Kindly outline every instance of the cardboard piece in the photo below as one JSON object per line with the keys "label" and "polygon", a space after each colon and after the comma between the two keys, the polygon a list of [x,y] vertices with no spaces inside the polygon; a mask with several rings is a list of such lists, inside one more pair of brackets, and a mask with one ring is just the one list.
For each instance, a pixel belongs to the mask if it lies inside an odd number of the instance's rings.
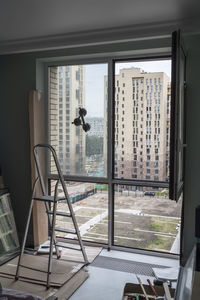
{"label": "cardboard piece", "polygon": [[82,269],[74,275],[69,281],[60,288],[57,289],[52,287],[48,289],[43,285],[30,283],[31,282],[25,282],[20,280],[16,281],[12,278],[7,278],[0,275],[0,281],[4,289],[5,288],[6,288],[19,291],[43,298],[43,299],[47,299],[52,296],[51,300],[54,299],[63,300],[63,299],[67,300],[88,277],[88,273],[84,270]]}
{"label": "cardboard piece", "polygon": [[[20,279],[24,279],[32,283],[36,282],[40,284],[46,285],[47,274],[41,271],[47,271],[48,261],[47,257],[36,256],[32,255],[24,254],[21,261],[21,265],[27,266],[29,268],[20,267],[19,275]],[[50,278],[51,286],[60,287],[66,282],[77,272],[85,265],[76,263],[61,261],[62,260],[53,259],[52,264],[52,272]],[[15,276],[17,263],[18,261],[18,256],[0,267],[0,274],[11,275]]]}
{"label": "cardboard piece", "polygon": [[0,281],[3,288],[6,288],[14,290],[20,291],[41,297],[45,299],[46,298],[56,293],[57,291],[57,289],[52,288],[52,287],[47,290],[45,286],[43,285],[35,284],[28,282],[20,281],[22,280],[15,281],[14,278],[7,278],[0,275]]}
{"label": "cardboard piece", "polygon": [[[80,262],[84,262],[82,253],[74,250],[63,248],[62,247],[62,251],[61,258],[65,260],[70,260]],[[89,263],[92,263],[93,261],[99,254],[102,250],[102,247],[94,247],[86,246],[85,249],[88,259]]]}
{"label": "cardboard piece", "polygon": [[54,295],[54,296],[58,297],[58,300],[62,300],[64,299],[66,300],[71,297],[71,296],[80,286],[89,276],[87,272],[84,270],[82,269],[74,275],[69,281],[60,288],[57,291]]}
{"label": "cardboard piece", "polygon": [[[80,262],[84,262],[82,252],[76,250],[64,248],[59,247],[60,252],[61,254],[61,259],[65,260],[66,261]],[[85,249],[89,263],[92,263],[93,261],[99,254],[102,250],[102,247],[86,246],[85,245]],[[49,249],[44,248],[44,253],[41,252],[36,255],[38,255],[46,257],[48,257],[47,252],[48,254]],[[40,248],[43,246],[47,246],[49,245],[49,241],[47,241],[41,245],[40,244]],[[63,240],[62,241],[63,243]],[[55,256],[56,258],[56,255]]]}

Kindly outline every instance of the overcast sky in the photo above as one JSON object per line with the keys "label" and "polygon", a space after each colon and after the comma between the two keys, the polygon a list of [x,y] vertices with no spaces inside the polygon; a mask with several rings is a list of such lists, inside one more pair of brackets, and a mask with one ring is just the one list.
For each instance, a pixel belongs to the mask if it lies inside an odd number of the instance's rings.
{"label": "overcast sky", "polygon": [[[104,76],[107,75],[107,64],[95,64],[90,65],[85,65],[85,106],[87,110],[87,117],[104,117]],[[171,60],[163,60],[161,61],[151,61],[135,62],[117,63],[115,67],[115,73],[118,74],[120,69],[127,68],[135,67],[140,68],[146,72],[165,72],[171,79]]]}

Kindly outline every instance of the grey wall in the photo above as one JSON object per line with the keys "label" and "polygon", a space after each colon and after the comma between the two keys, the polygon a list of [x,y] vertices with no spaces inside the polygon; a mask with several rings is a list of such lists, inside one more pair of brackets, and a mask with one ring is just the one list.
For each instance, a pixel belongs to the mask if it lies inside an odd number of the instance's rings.
{"label": "grey wall", "polygon": [[[90,58],[90,53],[106,53],[107,57],[112,52],[118,54],[122,51],[137,53],[137,49],[149,49],[153,54],[157,48],[163,49],[164,53],[171,43],[169,39],[161,40],[157,39],[144,42],[116,44],[101,46],[97,46],[56,51],[50,51],[35,53],[0,56],[0,160],[0,164],[2,164],[3,173],[6,184],[10,190],[17,226],[20,238],[23,234],[27,212],[29,204],[31,191],[30,168],[29,153],[30,155],[29,140],[28,99],[28,91],[41,85],[36,80],[36,66],[37,64],[40,75],[42,70],[41,66],[42,62],[38,65],[35,60],[50,57],[65,57],[77,55],[86,55]],[[187,95],[187,140],[188,146],[186,156],[185,206],[184,221],[183,261],[186,259],[195,241],[194,234],[194,218],[195,208],[198,203],[200,204],[199,194],[200,186],[199,181],[200,159],[199,151],[200,143],[198,136],[198,128],[200,128],[200,119],[199,115],[200,109],[199,89],[200,83],[198,76],[200,68],[200,40],[199,36],[194,36],[186,39],[186,46],[188,50],[187,75],[188,86]],[[30,233],[30,241],[32,236]]]}
{"label": "grey wall", "polygon": [[18,232],[21,234],[24,230],[24,224],[30,198],[31,187],[30,186],[30,174],[29,151],[29,132],[28,109],[28,90],[35,88],[35,61],[31,55],[12,55],[14,56],[0,57],[0,138],[0,163],[2,166],[3,175],[6,186],[8,186],[11,194],[12,205],[14,210]]}
{"label": "grey wall", "polygon": [[186,106],[187,108],[186,133],[187,144],[186,157],[185,190],[184,213],[184,225],[183,254],[183,262],[185,262],[195,242],[194,230],[195,226],[195,207],[200,205],[200,78],[199,74],[200,66],[200,35],[198,36],[185,37],[185,44],[187,52],[186,81],[187,79],[187,95],[186,99],[187,103]]}

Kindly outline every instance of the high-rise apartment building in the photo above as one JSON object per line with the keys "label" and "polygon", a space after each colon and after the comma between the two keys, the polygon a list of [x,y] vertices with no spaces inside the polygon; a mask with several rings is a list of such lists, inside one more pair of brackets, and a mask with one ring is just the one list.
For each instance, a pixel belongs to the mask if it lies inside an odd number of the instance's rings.
{"label": "high-rise apartment building", "polygon": [[79,107],[85,107],[85,95],[84,86],[85,73],[84,66],[70,66],[50,67],[50,84],[51,88],[50,93],[50,140],[52,145],[56,148],[58,155],[60,164],[64,174],[83,174],[85,171],[85,136],[83,131],[80,126],[76,127],[73,123],[74,119],[79,116]]}
{"label": "high-rise apartment building", "polygon": [[148,73],[143,71],[139,68],[130,68],[128,69],[121,69],[118,75],[115,76],[115,165],[115,177],[122,178],[128,178],[165,181],[168,180],[169,156],[169,141],[170,111],[170,78],[163,72],[158,72]]}

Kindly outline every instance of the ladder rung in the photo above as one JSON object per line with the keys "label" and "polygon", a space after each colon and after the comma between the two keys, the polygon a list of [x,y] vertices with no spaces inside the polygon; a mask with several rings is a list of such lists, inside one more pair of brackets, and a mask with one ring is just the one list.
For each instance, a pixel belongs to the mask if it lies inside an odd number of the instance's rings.
{"label": "ladder rung", "polygon": [[55,231],[63,232],[72,234],[76,234],[77,233],[76,230],[72,229],[68,229],[57,227],[55,227]]}
{"label": "ladder rung", "polygon": [[[54,202],[54,197],[52,196],[42,196],[40,197],[35,197],[32,199],[39,201]],[[66,200],[66,198],[57,198],[56,202],[57,201]]]}
{"label": "ladder rung", "polygon": [[81,251],[81,247],[79,245],[66,243],[60,242],[58,242],[57,241],[56,246],[64,248],[67,248],[75,250]]}
{"label": "ladder rung", "polygon": [[[56,215],[68,217],[71,217],[71,214],[69,213],[61,212],[57,211],[59,212],[56,212]],[[48,214],[53,214],[53,211],[47,211]]]}
{"label": "ladder rung", "polygon": [[36,271],[44,273],[49,273],[46,271],[42,270],[30,267],[20,264],[19,265],[19,266],[24,268]]}

